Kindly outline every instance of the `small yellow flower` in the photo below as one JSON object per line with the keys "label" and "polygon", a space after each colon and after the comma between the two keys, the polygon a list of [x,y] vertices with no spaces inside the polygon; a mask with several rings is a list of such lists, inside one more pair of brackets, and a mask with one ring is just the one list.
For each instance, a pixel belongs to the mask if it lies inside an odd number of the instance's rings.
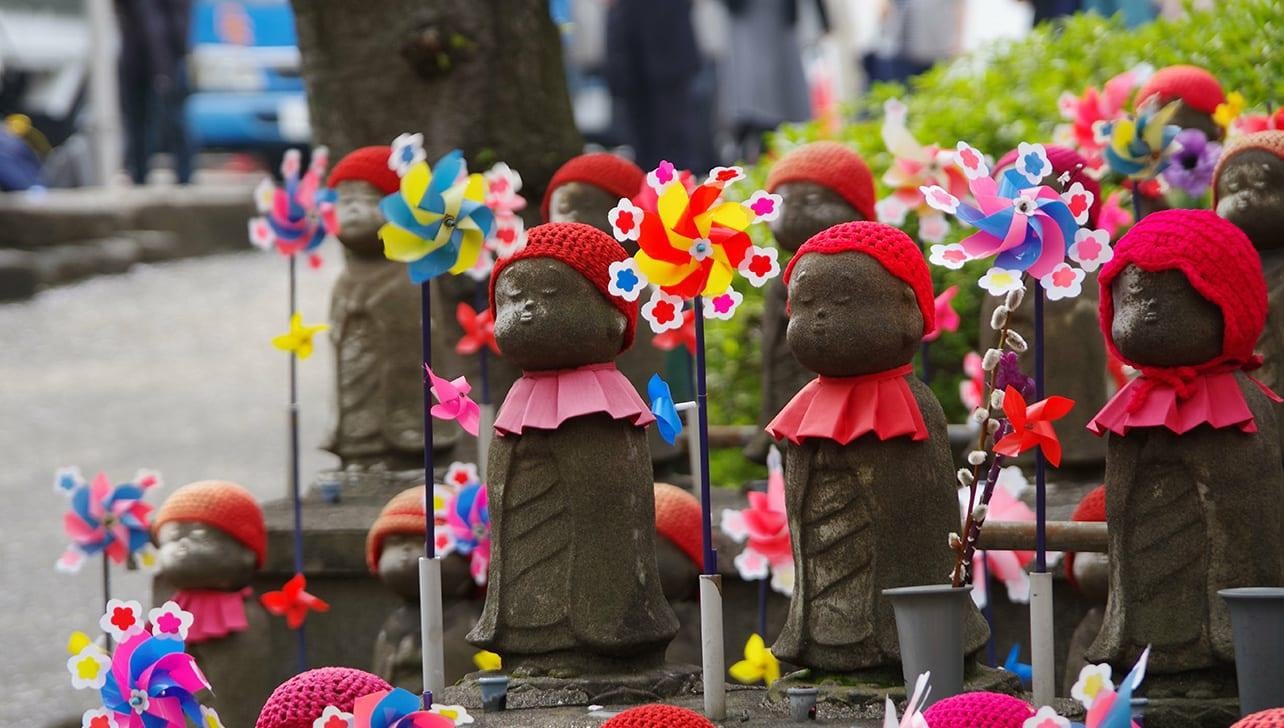
{"label": "small yellow flower", "polygon": [[498,671],[502,669],[502,661],[500,656],[493,652],[483,650],[476,653],[473,657],[473,662],[478,669],[484,671]]}
{"label": "small yellow flower", "polygon": [[[104,685],[111,666],[111,659],[96,645],[91,642],[86,641],[81,648],[67,660],[67,667],[72,679],[74,689],[99,689]],[[77,637],[73,636],[72,642],[78,641]]]}
{"label": "small yellow flower", "polygon": [[1243,95],[1238,92],[1231,92],[1227,97],[1226,102],[1219,104],[1214,113],[1213,117],[1214,121],[1224,129],[1229,129],[1232,123],[1243,111],[1246,106],[1246,101]]}
{"label": "small yellow flower", "polygon": [[313,337],[318,333],[328,330],[328,325],[307,325],[303,323],[301,315],[297,312],[290,318],[290,329],[287,333],[277,336],[272,339],[273,346],[283,351],[294,353],[301,359],[307,359],[313,351]]}
{"label": "small yellow flower", "polygon": [[741,683],[750,684],[761,681],[768,686],[780,678],[780,667],[778,661],[766,646],[762,637],[757,634],[752,634],[748,640],[744,649],[745,659],[737,662],[729,668],[729,672],[732,678]]}
{"label": "small yellow flower", "polygon": [[203,717],[202,728],[225,728],[225,727],[215,709],[201,705],[200,709]]}

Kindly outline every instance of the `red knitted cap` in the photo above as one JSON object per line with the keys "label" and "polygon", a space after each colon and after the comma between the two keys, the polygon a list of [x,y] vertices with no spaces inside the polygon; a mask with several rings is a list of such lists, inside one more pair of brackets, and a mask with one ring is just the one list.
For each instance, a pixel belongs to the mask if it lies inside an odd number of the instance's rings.
{"label": "red knitted cap", "polygon": [[922,715],[931,728],[1021,728],[1026,720],[1034,715],[1036,711],[1023,701],[1010,695],[988,692],[969,692],[946,698],[932,705]]}
{"label": "red knitted cap", "polygon": [[598,289],[602,296],[626,317],[626,327],[621,351],[628,349],[634,341],[640,303],[636,301],[630,302],[612,295],[608,289],[610,264],[629,258],[624,248],[609,235],[585,223],[546,223],[528,230],[526,247],[510,257],[497,260],[492,270],[489,286],[489,305],[491,311],[497,311],[495,303],[495,284],[505,267],[516,261],[531,258],[548,258],[560,261],[574,269]]}
{"label": "red knitted cap", "polygon": [[923,334],[927,335],[935,330],[935,300],[932,281],[926,262],[920,249],[908,235],[893,226],[872,221],[854,221],[833,226],[815,235],[800,247],[785,268],[783,280],[787,287],[794,267],[802,257],[808,254],[835,254],[845,252],[860,252],[873,257],[889,272],[909,285],[914,291],[923,320]]}
{"label": "red knitted cap", "polygon": [[[1079,522],[1106,522],[1105,485],[1099,485],[1084,496],[1072,514],[1071,520]],[[1073,573],[1073,566],[1076,552],[1065,552],[1064,560],[1066,577],[1068,582],[1077,589],[1078,585]]]}
{"label": "red knitted cap", "polygon": [[1273,708],[1245,716],[1233,724],[1231,728],[1284,728],[1284,708]]}
{"label": "red knitted cap", "polygon": [[382,510],[368,533],[366,548],[367,565],[372,573],[378,571],[378,562],[381,555],[384,541],[389,535],[408,534],[422,536],[426,533],[425,486],[419,485],[402,491],[389,500]]}
{"label": "red knitted cap", "polygon": [[[1064,187],[1068,188],[1078,181],[1093,197],[1093,202],[1089,209],[1088,226],[1095,227],[1098,214],[1103,203],[1100,184],[1096,179],[1087,174],[1088,162],[1075,150],[1065,147],[1053,145],[1045,145],[1045,151],[1053,170],[1051,177],[1058,178],[1064,174],[1069,174],[1069,183]],[[994,172],[996,179],[999,172],[1012,165],[1016,160],[1018,151],[1014,149],[1005,154],[995,165]]]}
{"label": "red knitted cap", "polygon": [[546,189],[540,208],[542,220],[548,222],[551,197],[556,188],[568,182],[582,182],[591,184],[621,198],[632,198],[640,189],[647,175],[633,162],[612,154],[599,152],[580,155],[570,159],[555,172]]}
{"label": "red knitted cap", "polygon": [[1240,153],[1252,150],[1260,150],[1275,155],[1284,161],[1284,130],[1268,130],[1237,137],[1223,146],[1223,151],[1215,168],[1212,187],[1213,195],[1213,208],[1216,208],[1218,201],[1217,185],[1223,171],[1230,159]]}
{"label": "red knitted cap", "polygon": [[1100,324],[1110,351],[1127,364],[1138,366],[1119,353],[1111,334],[1114,311],[1111,287],[1112,280],[1130,263],[1148,272],[1180,269],[1198,293],[1221,309],[1224,322],[1222,360],[1246,363],[1252,360],[1256,343],[1264,327],[1267,310],[1266,288],[1260,258],[1246,235],[1236,226],[1208,210],[1174,209],[1151,213],[1126,233],[1114,249],[1114,257],[1100,270]]}
{"label": "red knitted cap", "polygon": [[258,567],[262,568],[266,557],[266,528],[262,511],[252,494],[240,485],[225,481],[200,481],[183,486],[173,492],[156,512],[152,525],[153,533],[157,532],[164,523],[184,521],[203,523],[223,531],[256,554]]}
{"label": "red knitted cap", "polygon": [[1208,71],[1200,67],[1188,65],[1174,65],[1159,70],[1153,74],[1137,93],[1135,107],[1140,108],[1146,100],[1153,96],[1158,96],[1160,104],[1166,104],[1176,99],[1180,99],[1188,106],[1198,111],[1212,115],[1218,106],[1226,101],[1226,96],[1219,81]]}
{"label": "red knitted cap", "polygon": [[714,728],[714,724],[697,712],[677,706],[661,704],[647,704],[628,709],[614,716],[602,724],[602,728]]}
{"label": "red knitted cap", "polygon": [[343,667],[323,667],[296,675],[280,685],[274,690],[260,711],[254,728],[311,728],[327,706],[333,706],[346,713],[353,713],[355,700],[373,693],[392,689],[391,685],[376,675],[358,669]]}
{"label": "red knitted cap", "polygon": [[657,482],[654,486],[656,531],[684,552],[697,565],[702,564],[702,551],[701,534],[702,522],[701,507],[696,497],[686,490],[670,484]]}
{"label": "red knitted cap", "polygon": [[837,193],[857,210],[865,220],[876,220],[874,180],[867,164],[859,154],[845,145],[831,141],[817,141],[795,148],[774,163],[768,175],[766,186],[767,192],[774,192],[779,185],[789,182],[811,182],[825,187]]}
{"label": "red knitted cap", "polygon": [[391,154],[391,146],[368,146],[357,149],[344,157],[332,168],[326,185],[333,188],[343,181],[362,181],[372,185],[386,196],[398,191],[400,183],[399,177],[389,166],[388,161]]}

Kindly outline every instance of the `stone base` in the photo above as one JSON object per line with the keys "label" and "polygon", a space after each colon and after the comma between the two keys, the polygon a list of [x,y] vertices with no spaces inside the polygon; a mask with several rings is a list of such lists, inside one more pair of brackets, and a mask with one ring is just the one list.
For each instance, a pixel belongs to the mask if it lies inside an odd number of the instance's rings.
{"label": "stone base", "polygon": [[[906,699],[905,683],[901,670],[898,666],[845,674],[825,673],[805,669],[786,675],[772,685],[768,692],[769,700],[783,703],[786,699],[786,691],[793,687],[816,687],[819,691],[818,702],[830,702],[859,707],[870,706],[883,706],[886,696],[901,705]],[[1001,669],[989,668],[970,660],[965,673],[964,692],[982,691],[995,692],[1020,696],[1022,689],[1019,679],[1013,674]]]}
{"label": "stone base", "polygon": [[[701,688],[701,668],[692,665],[670,664],[643,671],[612,674],[597,674],[566,678],[545,676],[511,677],[508,690],[507,712],[538,708],[599,705],[626,705],[665,701],[684,696],[698,695]],[[477,678],[494,673],[478,672],[467,675],[459,684],[447,687],[438,702],[480,709],[482,703]]]}
{"label": "stone base", "polygon": [[1226,698],[1193,699],[1185,698],[1170,699],[1158,698],[1149,698],[1144,710],[1144,725],[1148,728],[1225,728],[1240,719],[1238,698]]}

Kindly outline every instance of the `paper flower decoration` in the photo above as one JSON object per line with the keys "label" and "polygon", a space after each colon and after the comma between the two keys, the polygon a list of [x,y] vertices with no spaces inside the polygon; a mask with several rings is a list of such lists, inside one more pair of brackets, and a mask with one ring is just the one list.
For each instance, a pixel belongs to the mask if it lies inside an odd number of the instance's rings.
{"label": "paper flower decoration", "polygon": [[682,320],[680,325],[653,336],[651,344],[662,351],[670,351],[682,346],[691,354],[695,354],[696,341],[694,315],[694,309],[688,309],[682,312]]}
{"label": "paper flower decoration", "polygon": [[1162,108],[1157,108],[1153,100],[1143,105],[1139,110],[1135,119],[1127,116],[1097,125],[1099,138],[1110,140],[1103,152],[1105,161],[1112,172],[1130,179],[1137,180],[1152,178],[1164,170],[1169,162],[1168,157],[1181,127],[1171,124],[1180,102],[1173,102]]}
{"label": "paper flower decoration", "polygon": [[1213,119],[1225,132],[1229,132],[1234,122],[1240,117],[1247,105],[1245,97],[1239,92],[1232,92],[1226,95],[1226,100],[1215,108]]}
{"label": "paper flower decoration", "polygon": [[431,407],[430,413],[433,417],[444,420],[454,420],[469,434],[477,437],[480,427],[480,406],[467,395],[472,390],[464,375],[448,381],[435,375],[429,366],[425,364],[425,370],[431,385],[431,391],[439,403]]}
{"label": "paper flower decoration", "polygon": [[447,272],[457,274],[465,272],[474,265],[494,224],[494,214],[485,204],[486,182],[480,174],[467,174],[462,152],[455,150],[445,155],[431,168],[422,160],[410,164],[401,177],[400,190],[380,201],[380,210],[387,221],[379,230],[386,258],[407,263],[411,280],[420,284]]}
{"label": "paper flower decoration", "polygon": [[779,251],[775,248],[763,248],[753,245],[739,266],[738,270],[754,287],[761,287],[769,280],[779,275],[782,270],[778,259]]}
{"label": "paper flower decoration", "polygon": [[[688,191],[671,164],[663,162],[647,178],[657,195],[654,214],[623,200],[614,211],[613,231],[618,240],[631,240],[635,226],[640,250],[635,256],[642,277],[659,286],[663,293],[680,299],[721,295],[729,290],[734,274],[754,247],[745,231],[759,216],[758,212],[738,203],[722,199],[727,186],[744,176],[740,168],[715,168],[705,182]],[[756,287],[766,282],[752,280]]]}
{"label": "paper flower decoration", "polygon": [[1190,196],[1197,198],[1202,197],[1211,186],[1216,165],[1221,155],[1222,148],[1219,143],[1209,141],[1203,131],[1196,129],[1183,129],[1175,138],[1177,149],[1171,156],[1170,163],[1163,173],[1164,179],[1171,187],[1180,189]]}
{"label": "paper flower decoration", "polygon": [[306,359],[310,357],[313,351],[313,338],[317,334],[328,330],[328,325],[309,325],[304,323],[301,314],[297,312],[291,316],[289,331],[273,338],[272,345],[277,349],[294,354],[300,359]]}
{"label": "paper flower decoration", "polygon": [[649,283],[641,273],[635,259],[629,258],[624,260],[612,262],[608,268],[609,277],[608,290],[610,294],[624,299],[631,302],[636,300]]}
{"label": "paper flower decoration", "polygon": [[928,342],[936,340],[943,331],[956,332],[960,326],[961,320],[958,314],[953,307],[953,301],[959,290],[957,285],[951,285],[934,298],[936,326],[934,330],[923,337],[923,341]]}
{"label": "paper flower decoration", "polygon": [[200,708],[202,719],[200,723],[200,728],[226,728],[215,709],[207,706],[202,705]]}
{"label": "paper flower decoration", "polygon": [[[978,607],[984,607],[988,600],[986,573],[1005,586],[1008,599],[1013,603],[1029,603],[1030,580],[1026,568],[1035,558],[1034,552],[1000,550],[984,551],[978,550],[973,553],[971,569],[973,584],[972,598]],[[1028,483],[1018,466],[1009,466],[1000,470],[988,507],[987,520],[1018,521],[1035,522],[1035,514],[1021,499],[1021,495],[1028,487]],[[966,518],[969,489],[961,488],[958,492],[962,516]],[[982,494],[978,487],[974,504],[979,504]]]}
{"label": "paper flower decoration", "polygon": [[183,641],[157,638],[144,632],[132,636],[116,648],[106,680],[99,689],[103,705],[120,728],[186,728],[188,720],[202,725],[203,715],[194,694],[211,687],[191,656],[185,653]]}
{"label": "paper flower decoration", "polygon": [[657,374],[653,374],[649,380],[647,389],[651,412],[655,417],[659,433],[664,441],[671,445],[675,444],[678,436],[682,432],[683,422],[674,402],[669,384]]}
{"label": "paper flower decoration", "polygon": [[743,580],[772,579],[772,588],[786,595],[793,593],[794,564],[785,506],[783,467],[779,451],[773,446],[768,452],[768,484],[766,493],[752,491],[748,493],[749,507],[742,510],[724,509],[721,521],[721,530],[738,543],[746,543],[745,548],[733,561]]}
{"label": "paper flower decoration", "polygon": [[1037,447],[1053,467],[1059,466],[1061,455],[1061,445],[1052,426],[1053,421],[1063,418],[1074,407],[1074,401],[1062,396],[1052,396],[1028,406],[1025,399],[1016,388],[1009,386],[1004,391],[1003,408],[1012,431],[996,443],[993,448],[995,453],[1015,457],[1021,453]]}
{"label": "paper flower decoration", "polygon": [[152,625],[151,632],[156,638],[186,641],[190,629],[194,621],[194,615],[184,610],[173,600],[165,602],[162,606],[148,610],[148,622]]}
{"label": "paper flower decoration", "polygon": [[658,288],[653,291],[650,299],[642,305],[640,310],[642,318],[647,321],[653,333],[658,335],[668,331],[681,328],[684,322],[683,307],[684,303],[681,297],[669,294]]}
{"label": "paper flower decoration", "polygon": [[1100,166],[1105,141],[1099,138],[1096,131],[1099,124],[1117,119],[1124,115],[1134,90],[1148,79],[1153,70],[1148,66],[1142,65],[1117,75],[1105,83],[1100,91],[1093,87],[1088,87],[1079,97],[1067,91],[1060,98],[1058,104],[1062,117],[1072,123],[1057,128],[1055,135],[1058,143],[1074,148],[1094,167]]}
{"label": "paper flower decoration", "polygon": [[481,480],[477,467],[474,463],[452,462],[448,467],[444,481],[456,490],[469,485],[479,484]]}
{"label": "paper flower decoration", "polygon": [[885,699],[885,709],[884,728],[929,728],[921,711],[930,693],[930,672],[924,672],[917,677],[914,690],[906,705],[905,715],[898,719],[893,701],[888,695]]}
{"label": "paper flower decoration", "polygon": [[457,308],[456,317],[463,333],[456,345],[456,352],[463,355],[470,355],[478,353],[484,347],[488,348],[498,356],[500,352],[494,336],[494,322],[492,312],[489,308],[478,312],[466,303],[461,301]]}
{"label": "paper flower decoration", "polygon": [[474,664],[480,671],[498,671],[502,669],[502,661],[501,656],[493,652],[485,650],[481,650],[474,654],[473,659]]}
{"label": "paper flower decoration", "polygon": [[[338,232],[338,222],[334,204],[337,197],[334,191],[324,186],[323,182],[328,161],[328,152],[325,147],[318,147],[313,151],[308,171],[300,177],[300,152],[296,149],[287,150],[282,163],[281,170],[284,186],[278,187],[266,178],[254,193],[261,216],[250,219],[250,239],[254,245],[266,250],[274,248],[283,255],[311,253],[330,235]],[[314,256],[309,259],[314,266],[319,265],[320,259]]]}
{"label": "paper flower decoration", "polygon": [[1069,247],[1068,255],[1070,259],[1080,264],[1083,270],[1087,272],[1093,272],[1113,258],[1113,251],[1110,245],[1110,233],[1105,229],[1092,230],[1084,228],[1078,231],[1075,236],[1075,242]]}
{"label": "paper flower decoration", "polygon": [[522,187],[522,177],[504,162],[498,162],[483,175],[486,187],[485,204],[494,213],[495,222],[486,240],[486,248],[498,258],[507,258],[524,248],[526,243],[526,235],[523,220],[516,214],[527,206],[527,200],[519,193]]}
{"label": "paper flower decoration", "polygon": [[67,668],[71,676],[72,684],[75,689],[99,689],[104,686],[111,668],[112,660],[101,647],[94,643],[82,632],[75,632],[69,641],[68,650],[71,656],[66,662]]}
{"label": "paper flower decoration", "polygon": [[1026,719],[1022,724],[1022,728],[1070,728],[1072,724],[1069,720],[1057,714],[1053,708],[1047,706],[1043,706],[1032,716]]}
{"label": "paper flower decoration", "polygon": [[749,637],[744,649],[744,659],[736,662],[729,669],[730,676],[737,681],[744,684],[752,684],[760,681],[769,686],[780,678],[780,666],[778,661],[767,647],[762,637],[755,633]]}
{"label": "paper flower decoration", "polygon": [[99,625],[102,630],[111,636],[114,641],[123,642],[133,635],[142,633],[146,631],[141,604],[135,600],[123,601],[119,599],[112,599],[107,602],[105,614],[100,618]]}
{"label": "paper flower decoration", "polygon": [[486,488],[479,483],[473,483],[458,490],[448,509],[447,521],[454,536],[455,551],[465,556],[470,556],[470,572],[475,582],[480,586],[486,584],[491,547],[490,523]]}
{"label": "paper flower decoration", "polygon": [[91,483],[86,483],[74,467],[58,471],[55,481],[56,488],[70,497],[70,510],[64,514],[64,530],[72,542],[58,562],[59,570],[73,572],[78,570],[86,557],[102,553],[119,565],[150,545],[150,515],[153,508],[142,500],[146,491],[159,483],[159,476],[141,471],[133,481],[113,485],[104,473],[97,474]]}
{"label": "paper flower decoration", "polygon": [[335,706],[329,705],[324,708],[322,713],[313,723],[313,728],[355,728],[356,721],[354,715],[343,711],[339,708]]}
{"label": "paper flower decoration", "polygon": [[704,315],[706,319],[730,320],[744,299],[743,294],[729,288],[727,291],[708,300],[708,305],[704,306]]}
{"label": "paper flower decoration", "polygon": [[355,702],[354,711],[356,728],[451,728],[457,724],[454,719],[433,712],[421,710],[420,698],[407,690],[396,688],[391,691],[382,691],[359,698]]}
{"label": "paper flower decoration", "polygon": [[261,596],[260,600],[265,609],[271,614],[284,617],[289,629],[299,629],[305,621],[309,612],[315,611],[321,613],[329,610],[329,603],[306,591],[306,577],[301,573],[297,573],[280,590],[268,592]]}
{"label": "paper flower decoration", "polygon": [[881,130],[883,142],[894,158],[882,181],[891,189],[891,194],[875,204],[879,221],[899,226],[903,224],[909,212],[914,212],[918,218],[918,237],[925,242],[938,244],[949,231],[949,224],[944,215],[927,204],[921,188],[937,186],[959,198],[967,193],[966,179],[954,165],[954,151],[934,145],[922,145],[906,128],[907,109],[901,101],[893,99],[884,104],[885,117]]}
{"label": "paper flower decoration", "polygon": [[[994,267],[981,279],[981,286],[996,296],[1021,286],[1021,274],[1027,273],[1041,282],[1064,263],[1067,247],[1074,239],[1079,226],[1067,200],[1051,187],[1039,183],[1052,169],[1042,145],[1021,144],[1013,167],[1003,170],[998,181],[990,178],[989,169],[980,153],[964,142],[958,142],[958,162],[966,177],[975,205],[968,204],[940,186],[924,187],[922,192],[929,206],[958,218],[978,230],[961,242],[960,247],[967,260],[994,258]],[[934,258],[944,260],[950,255],[949,267],[960,266],[958,249],[946,247],[933,252]]]}
{"label": "paper flower decoration", "polygon": [[1112,669],[1108,662],[1096,665],[1090,664],[1084,666],[1072,688],[1071,697],[1082,704],[1086,708],[1090,708],[1095,701],[1103,692],[1113,691],[1115,687],[1111,679]]}
{"label": "paper flower decoration", "polygon": [[452,724],[456,726],[473,724],[475,722],[471,715],[469,715],[465,707],[461,705],[452,705],[436,703],[430,704],[430,712],[434,714],[442,716],[452,721]]}
{"label": "paper flower decoration", "polygon": [[82,728],[120,728],[120,724],[115,719],[113,712],[105,709],[89,709],[82,714]]}

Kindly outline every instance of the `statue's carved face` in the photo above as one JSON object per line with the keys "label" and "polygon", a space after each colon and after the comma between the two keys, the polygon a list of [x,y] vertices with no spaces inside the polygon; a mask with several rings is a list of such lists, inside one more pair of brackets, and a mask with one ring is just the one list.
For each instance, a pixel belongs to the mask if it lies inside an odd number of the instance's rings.
{"label": "statue's carved face", "polygon": [[1218,198],[1217,213],[1243,230],[1260,252],[1284,249],[1284,160],[1274,154],[1262,150],[1250,149],[1236,154],[1225,164],[1216,181],[1216,190]]}
{"label": "statue's carved face", "polygon": [[192,521],[171,521],[163,524],[157,532],[159,546],[158,561],[160,574],[172,585],[181,589],[208,589],[232,591],[248,586],[256,569],[256,554],[222,530],[204,523]]}
{"label": "statue's carved face", "polygon": [[363,181],[349,180],[338,183],[336,190],[338,199],[336,209],[340,229],[339,238],[344,246],[360,257],[379,258],[383,257],[383,246],[378,236],[378,230],[385,221],[378,205],[384,195],[372,185]]}
{"label": "statue's carved face", "polygon": [[1126,360],[1144,366],[1163,367],[1194,366],[1216,358],[1221,353],[1223,340],[1223,320],[1220,308],[1197,293],[1180,270],[1148,272],[1129,264],[1111,283],[1114,313],[1110,332],[1116,346]]}
{"label": "statue's carved face", "polygon": [[856,251],[834,254],[807,254],[795,265],[788,288],[790,311],[787,340],[794,355],[805,367],[824,376],[849,377],[888,370],[910,362],[918,348],[923,331],[923,320],[912,289],[870,256]]}
{"label": "statue's carved face", "polygon": [[862,215],[833,190],[815,183],[807,182],[787,182],[779,185],[775,190],[782,198],[781,212],[777,219],[769,223],[778,244],[786,250],[795,251],[810,238],[820,232],[840,223],[863,220]]}
{"label": "statue's carved face", "polygon": [[528,258],[506,265],[495,284],[495,337],[504,357],[526,371],[563,369],[613,361],[621,349],[626,322],[624,315],[605,299],[598,289],[576,271],[560,261],[548,258]]}
{"label": "statue's carved face", "polygon": [[[608,234],[613,234],[607,213],[620,201],[618,197],[601,188],[586,182],[573,181],[561,184],[554,189],[550,198],[548,222],[576,222],[590,225]],[[624,246],[633,245],[634,249],[629,251],[631,255],[636,249],[636,243],[626,242]]]}

